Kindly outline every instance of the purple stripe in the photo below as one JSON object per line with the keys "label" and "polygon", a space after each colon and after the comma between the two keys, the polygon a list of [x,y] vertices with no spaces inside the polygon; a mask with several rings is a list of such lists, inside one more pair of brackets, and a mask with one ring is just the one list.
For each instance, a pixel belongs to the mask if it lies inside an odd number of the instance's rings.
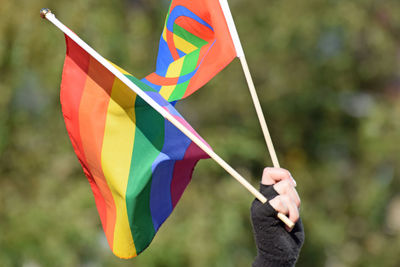
{"label": "purple stripe", "polygon": [[175,167],[172,181],[171,182],[171,192],[172,206],[175,207],[182,195],[187,186],[191,180],[192,176],[192,173],[197,162],[201,158],[209,158],[198,146],[193,143],[187,148],[183,161],[178,161],[175,163]]}
{"label": "purple stripe", "polygon": [[170,103],[166,100],[157,92],[146,91],[148,92],[145,93],[150,96],[156,103],[163,107],[167,107],[170,106]]}

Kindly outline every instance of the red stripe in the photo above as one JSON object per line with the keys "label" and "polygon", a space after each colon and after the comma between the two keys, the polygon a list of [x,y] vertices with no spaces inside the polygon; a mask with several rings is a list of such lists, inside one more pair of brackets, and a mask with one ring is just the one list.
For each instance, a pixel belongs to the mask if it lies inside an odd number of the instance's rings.
{"label": "red stripe", "polygon": [[82,95],[85,86],[89,64],[90,56],[79,48],[76,43],[66,36],[66,41],[67,51],[63,70],[60,95],[60,99],[62,107],[62,111],[67,130],[74,150],[82,166],[84,173],[88,179],[94,195],[96,204],[103,227],[105,227],[106,215],[105,202],[87,166],[88,166],[83,147],[80,133],[79,120],[79,108]]}
{"label": "red stripe", "polygon": [[[108,104],[103,105],[103,110],[96,110],[96,105],[88,97],[88,93],[95,97],[96,90],[89,90],[98,87],[97,92],[104,92],[100,86],[104,86],[111,90],[112,82],[115,79],[100,69],[97,62],[93,59],[71,39],[66,38],[67,46],[67,55],[65,61],[61,89],[61,100],[63,113],[66,125],[72,144],[91,186],[103,228],[106,234],[110,247],[113,248],[113,240],[115,220],[115,205],[110,191],[101,170],[101,153],[102,137],[104,132],[105,116]],[[103,131],[89,132],[87,130],[92,124],[99,126],[103,124]]]}

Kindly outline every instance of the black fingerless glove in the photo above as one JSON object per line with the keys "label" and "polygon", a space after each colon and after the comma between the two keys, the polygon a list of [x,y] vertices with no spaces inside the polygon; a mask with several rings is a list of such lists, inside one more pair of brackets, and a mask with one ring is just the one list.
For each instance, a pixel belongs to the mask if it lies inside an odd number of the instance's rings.
{"label": "black fingerless glove", "polygon": [[[251,209],[251,216],[257,249],[257,256],[252,266],[255,267],[278,267],[294,266],[298,258],[299,253],[304,241],[304,232],[302,223],[300,218],[291,232],[289,232],[285,229],[285,225],[277,218],[277,213],[269,203],[262,204],[259,200],[255,199],[252,204]],[[270,186],[261,185],[260,191],[269,201],[279,194],[274,189],[272,185]]]}

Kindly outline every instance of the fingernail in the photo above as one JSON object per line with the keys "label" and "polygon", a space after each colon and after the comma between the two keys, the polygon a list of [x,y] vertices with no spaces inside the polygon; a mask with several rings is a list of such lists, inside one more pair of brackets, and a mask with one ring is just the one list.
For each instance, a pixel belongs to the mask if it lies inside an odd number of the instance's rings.
{"label": "fingernail", "polygon": [[297,184],[297,183],[293,177],[291,176],[292,179],[296,188]]}

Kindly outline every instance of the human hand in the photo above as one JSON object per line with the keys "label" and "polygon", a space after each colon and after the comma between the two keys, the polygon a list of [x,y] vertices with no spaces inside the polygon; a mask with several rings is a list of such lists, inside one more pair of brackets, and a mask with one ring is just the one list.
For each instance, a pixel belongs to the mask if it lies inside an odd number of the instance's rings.
{"label": "human hand", "polygon": [[[300,199],[295,188],[296,183],[288,171],[284,169],[276,168],[266,168],[263,174],[260,191],[268,200],[264,205],[256,199],[252,202],[251,213],[253,227],[258,253],[257,257],[253,264],[254,267],[263,266],[293,266],[297,260],[301,247],[304,242],[304,232],[302,223],[299,215]],[[288,215],[290,220],[296,223],[293,229],[285,228],[284,224],[276,217],[278,212]]]}

